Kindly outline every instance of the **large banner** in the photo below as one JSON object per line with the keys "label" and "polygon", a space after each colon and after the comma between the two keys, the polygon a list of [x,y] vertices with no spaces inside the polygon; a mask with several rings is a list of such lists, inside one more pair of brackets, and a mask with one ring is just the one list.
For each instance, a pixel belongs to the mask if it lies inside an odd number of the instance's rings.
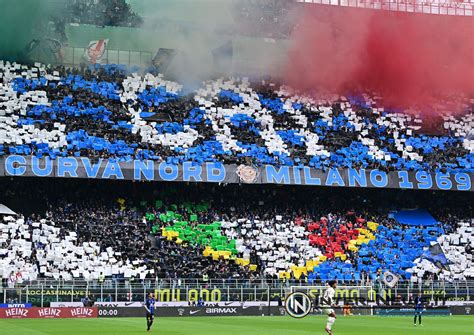
{"label": "large banner", "polygon": [[[158,317],[187,317],[210,316],[270,316],[285,315],[285,311],[284,307],[270,306],[226,307],[209,306],[205,307],[157,307],[154,314]],[[146,312],[144,308],[130,307],[99,307],[98,313],[99,317],[145,317]]]}
{"label": "large banner", "polygon": [[[278,306],[278,301],[272,301],[269,302],[265,301],[245,301],[247,302],[233,301],[225,302],[215,302],[211,303],[212,306],[217,307],[240,307],[244,308],[253,307],[257,307]],[[100,307],[112,308],[123,307],[134,307],[143,308],[144,302],[136,301],[120,301],[116,302],[95,302],[93,306]],[[183,301],[177,301],[165,302],[157,301],[154,306],[158,308],[165,307],[188,307],[190,306],[189,302]],[[83,306],[83,302],[51,302],[50,305],[52,307],[79,307]]]}
{"label": "large banner", "polygon": [[[415,308],[394,308],[387,307],[383,308],[374,308],[374,315],[381,316],[411,316],[415,315]],[[451,315],[451,309],[444,307],[440,307],[436,308],[423,309],[423,316],[429,315],[432,316],[447,316]]]}
{"label": "large banner", "polygon": [[474,315],[474,304],[466,304],[468,305],[456,306],[451,306],[450,309],[452,315]]}
{"label": "large banner", "polygon": [[387,172],[379,170],[351,169],[330,169],[325,171],[306,167],[275,166],[269,165],[259,167],[239,165],[226,165],[211,162],[200,165],[192,162],[185,162],[180,165],[170,164],[162,162],[136,160],[128,162],[119,162],[115,160],[98,159],[94,160],[83,157],[59,157],[55,160],[30,156],[11,155],[0,159],[0,176],[23,176],[74,178],[118,179],[148,181],[174,181],[226,183],[271,184],[304,185],[339,187],[385,188],[441,190],[473,191],[472,182],[474,178],[474,173],[429,173],[421,171],[395,171]]}
{"label": "large banner", "polygon": [[[161,307],[157,308],[155,313],[157,317],[188,317],[211,316],[283,316],[287,315],[285,307],[279,306],[263,306],[257,307],[252,307]],[[402,316],[414,316],[414,308],[405,308],[398,306],[387,306],[385,307],[369,307],[365,308],[357,307],[351,307],[350,311],[352,315]],[[99,307],[98,313],[98,317],[145,317],[145,309],[136,307]],[[423,315],[438,316],[461,315],[471,315],[472,306],[457,306],[455,307],[444,307],[430,308],[423,311]],[[320,315],[325,313],[317,308],[312,308],[310,315]],[[337,308],[337,314],[342,315],[343,313],[342,308]]]}
{"label": "large banner", "polygon": [[0,308],[16,308],[18,307],[23,308],[32,307],[32,304],[30,303],[20,303],[18,304],[0,304]]}
{"label": "large banner", "polygon": [[7,308],[0,308],[0,319],[5,318],[94,318],[98,316],[98,307],[79,307],[71,308],[63,307],[59,308],[53,307],[33,307],[29,308],[21,307],[11,307]]}

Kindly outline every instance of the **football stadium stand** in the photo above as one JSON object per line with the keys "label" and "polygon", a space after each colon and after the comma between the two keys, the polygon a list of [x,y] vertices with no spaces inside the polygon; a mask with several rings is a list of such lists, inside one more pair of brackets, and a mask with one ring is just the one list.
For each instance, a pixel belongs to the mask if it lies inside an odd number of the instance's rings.
{"label": "football stadium stand", "polygon": [[[30,207],[27,215],[3,215],[0,225],[0,251],[3,276],[19,273],[23,281],[49,278],[69,280],[74,278],[97,279],[102,272],[109,278],[201,278],[204,274],[216,279],[263,278],[287,280],[306,280],[311,283],[319,283],[335,278],[344,283],[372,282],[388,271],[413,282],[431,278],[463,280],[474,277],[472,250],[474,240],[472,203],[462,195],[445,192],[436,198],[426,195],[417,196],[417,205],[426,207],[427,211],[418,210],[430,218],[419,221],[420,214],[409,210],[403,211],[404,220],[397,219],[400,208],[411,207],[414,200],[405,199],[407,193],[399,193],[397,199],[369,190],[362,190],[355,195],[346,190],[285,188],[266,186],[244,190],[238,185],[225,187],[203,184],[168,186],[155,186],[140,184],[136,187],[103,184],[91,181],[79,181],[84,187],[78,187],[77,180],[63,180],[61,186],[50,186],[51,182],[36,181],[35,187],[42,190],[40,195],[24,195]],[[26,194],[31,181],[23,181],[15,189],[23,187]],[[439,209],[449,205],[449,215]]]}
{"label": "football stadium stand", "polygon": [[[445,206],[447,196],[440,196],[442,206],[427,202],[424,210],[401,210],[415,206],[386,202],[375,206],[352,199],[352,208],[347,208],[321,190],[309,199],[285,195],[277,189],[268,189],[265,197],[259,198],[260,190],[247,190],[245,199],[238,196],[240,192],[201,187],[206,196],[189,197],[190,189],[179,189],[174,197],[156,197],[145,202],[122,193],[113,198],[102,198],[80,193],[71,201],[52,201],[47,211],[34,211],[27,215],[3,215],[1,226],[1,261],[4,277],[17,273],[26,281],[41,278],[70,279],[74,278],[97,279],[101,272],[109,277],[170,278],[194,278],[204,274],[225,278],[260,277],[323,282],[331,278],[346,282],[372,281],[386,271],[415,282],[434,275],[441,279],[464,279],[473,277],[473,213],[467,196],[458,202],[465,207],[461,215],[451,206],[449,213],[440,215],[439,208]],[[467,112],[461,116],[444,115],[444,123],[439,135],[421,135],[422,120],[415,115],[396,110],[384,109],[375,95],[364,94],[321,100],[292,94],[289,89],[267,82],[255,84],[246,79],[219,79],[205,82],[193,92],[184,92],[182,85],[165,79],[161,74],[141,74],[117,65],[70,68],[0,62],[0,155],[34,156],[38,158],[81,157],[119,161],[149,160],[178,165],[188,161],[198,165],[204,163],[309,167],[318,169],[345,168],[460,173],[474,173],[474,153],[472,101],[464,100]],[[216,204],[213,199],[231,199],[228,203]],[[415,207],[424,208],[419,201]]]}
{"label": "football stadium stand", "polygon": [[187,161],[198,163],[209,162],[236,164],[307,166],[325,170],[332,167],[370,168],[388,171],[398,170],[456,172],[474,172],[473,112],[469,99],[465,100],[467,113],[460,117],[446,115],[442,135],[430,136],[416,133],[422,126],[422,120],[414,115],[383,108],[374,97],[367,95],[338,97],[331,101],[316,101],[310,98],[291,94],[285,88],[269,84],[256,86],[245,79],[220,79],[206,82],[194,92],[185,94],[180,84],[165,80],[162,75],[128,73],[119,66],[94,66],[75,69],[62,67],[52,68],[37,64],[31,67],[7,62],[0,62],[0,85],[0,155],[34,155],[38,157],[73,157],[112,158],[122,161],[146,159],[178,164]]}
{"label": "football stadium stand", "polygon": [[114,334],[156,331],[166,334],[308,334],[316,329],[328,334],[374,334],[383,328],[386,335],[420,330],[427,334],[472,334],[474,278],[474,88],[471,82],[474,0],[250,0],[228,1],[72,0],[2,0],[0,55],[0,328],[3,334]]}

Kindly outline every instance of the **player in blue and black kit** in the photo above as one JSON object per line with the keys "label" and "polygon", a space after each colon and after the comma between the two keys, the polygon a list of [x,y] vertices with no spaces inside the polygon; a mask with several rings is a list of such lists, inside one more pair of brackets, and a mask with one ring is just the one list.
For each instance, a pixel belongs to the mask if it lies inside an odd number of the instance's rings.
{"label": "player in blue and black kit", "polygon": [[417,296],[414,301],[415,306],[414,325],[415,326],[417,325],[416,322],[418,316],[419,325],[422,326],[422,320],[421,318],[423,310],[423,300],[421,296],[422,295],[417,295]]}
{"label": "player in blue and black kit", "polygon": [[155,301],[154,297],[152,293],[150,293],[146,301],[145,308],[147,312],[146,314],[147,324],[147,331],[150,331],[152,325],[154,320],[155,305]]}

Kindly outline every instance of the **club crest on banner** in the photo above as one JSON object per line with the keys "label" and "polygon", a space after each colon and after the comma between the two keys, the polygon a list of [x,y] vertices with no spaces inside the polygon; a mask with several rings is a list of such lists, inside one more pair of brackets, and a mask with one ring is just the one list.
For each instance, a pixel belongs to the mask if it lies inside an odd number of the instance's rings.
{"label": "club crest on banner", "polygon": [[258,175],[258,169],[252,166],[240,165],[237,168],[237,174],[242,182],[247,183],[252,183],[256,182]]}
{"label": "club crest on banner", "polygon": [[97,64],[95,63],[101,64],[106,61],[104,57],[109,40],[107,39],[101,39],[99,40],[90,42],[87,49],[86,50],[84,56],[87,60],[89,62],[93,64]]}
{"label": "club crest on banner", "polygon": [[391,272],[390,271],[386,271],[383,275],[383,280],[386,285],[391,288],[392,288],[398,283],[399,279],[399,277]]}

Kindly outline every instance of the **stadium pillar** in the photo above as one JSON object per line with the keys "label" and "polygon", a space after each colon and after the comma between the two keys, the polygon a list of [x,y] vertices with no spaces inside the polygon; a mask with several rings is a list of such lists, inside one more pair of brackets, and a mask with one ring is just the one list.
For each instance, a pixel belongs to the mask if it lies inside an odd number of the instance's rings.
{"label": "stadium pillar", "polygon": [[44,307],[43,300],[43,291],[44,293],[43,288],[43,284],[41,284],[41,307]]}
{"label": "stadium pillar", "polygon": [[227,287],[227,302],[231,301],[230,300],[230,290],[228,285]]}
{"label": "stadium pillar", "polygon": [[[446,287],[444,279],[442,282],[442,288],[444,293],[443,294],[443,303],[447,302],[446,301]],[[468,296],[469,298],[469,293]]]}
{"label": "stadium pillar", "polygon": [[117,281],[115,281],[115,300],[117,303],[118,299],[117,284]]}
{"label": "stadium pillar", "polygon": [[240,298],[241,302],[245,301],[243,299],[243,294],[244,294],[243,290],[243,286],[241,284],[241,300]]}
{"label": "stadium pillar", "polygon": [[256,297],[257,294],[257,290],[255,285],[254,287],[254,301],[257,301],[257,295]]}
{"label": "stadium pillar", "polygon": [[431,287],[432,285],[431,290],[431,294],[432,292],[431,296],[431,300],[434,301],[434,281],[431,281]]}
{"label": "stadium pillar", "polygon": [[[373,304],[370,308],[370,311],[372,317],[374,312],[374,307]],[[373,283],[371,283],[370,286],[370,291],[373,292]]]}
{"label": "stadium pillar", "polygon": [[26,305],[29,301],[28,302],[29,296],[29,285],[27,285],[26,288],[26,296],[25,303]]}
{"label": "stadium pillar", "polygon": [[268,302],[267,316],[270,316],[271,314],[271,307],[270,303],[271,305],[270,292],[270,287],[267,287],[267,304]]}

